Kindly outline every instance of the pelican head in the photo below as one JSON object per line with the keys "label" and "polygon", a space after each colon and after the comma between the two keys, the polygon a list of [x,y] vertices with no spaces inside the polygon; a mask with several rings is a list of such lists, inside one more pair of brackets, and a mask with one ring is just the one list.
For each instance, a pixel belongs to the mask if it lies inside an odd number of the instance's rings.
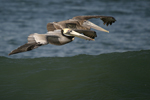
{"label": "pelican head", "polygon": [[71,29],[67,28],[66,28],[64,29],[63,30],[63,34],[66,36],[72,36],[80,38],[87,40],[95,40],[91,38],[82,34],[75,31]]}

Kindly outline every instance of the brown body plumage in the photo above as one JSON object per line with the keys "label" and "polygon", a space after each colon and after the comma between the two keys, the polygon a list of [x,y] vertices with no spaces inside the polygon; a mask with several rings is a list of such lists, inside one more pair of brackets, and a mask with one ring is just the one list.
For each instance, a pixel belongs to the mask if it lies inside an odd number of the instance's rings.
{"label": "brown body plumage", "polygon": [[[114,17],[108,16],[92,15],[89,16],[78,16],[74,17],[71,19],[58,22],[54,22],[50,23],[47,24],[47,30],[49,31],[53,31],[57,29],[69,28],[74,30],[78,29],[76,30],[90,30],[91,28],[95,28],[94,29],[106,32],[110,32],[100,27],[89,21],[88,20],[88,19],[95,18],[99,18],[103,21],[104,25],[106,24],[107,26],[110,25],[116,21]],[[98,35],[90,33],[88,33],[84,32],[86,33],[83,33],[84,35],[94,38]]]}

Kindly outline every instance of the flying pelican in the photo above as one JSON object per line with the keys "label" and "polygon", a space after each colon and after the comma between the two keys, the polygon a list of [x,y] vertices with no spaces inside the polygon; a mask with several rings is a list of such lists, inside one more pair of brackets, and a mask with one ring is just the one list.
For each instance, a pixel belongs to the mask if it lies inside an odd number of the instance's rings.
{"label": "flying pelican", "polygon": [[[110,32],[100,27],[89,21],[88,20],[88,19],[95,18],[99,18],[104,22],[104,26],[106,23],[107,27],[110,23],[110,25],[116,21],[115,18],[114,18],[110,16],[102,16],[96,15],[94,16],[78,16],[74,17],[71,19],[63,21],[50,23],[47,24],[47,28],[48,32],[45,34],[41,34],[35,33],[28,36],[28,42],[25,44],[19,47],[8,54],[9,55],[15,54],[17,53],[29,51],[39,47],[40,46],[45,45],[51,43],[49,44],[59,45],[63,45],[70,42],[74,40],[74,37],[77,37],[88,40],[94,40],[95,36],[96,38],[97,36],[95,31],[92,31],[89,29],[93,28],[100,31],[108,32]],[[84,35],[80,34],[83,33]]]}
{"label": "flying pelican", "polygon": [[[58,22],[54,22],[50,23],[47,24],[47,30],[49,31],[53,31],[57,29],[69,28],[75,30],[75,29],[82,30],[90,30],[91,28],[101,31],[108,32],[108,33],[110,32],[100,27],[89,21],[88,20],[88,19],[95,18],[99,18],[104,22],[104,26],[106,24],[107,26],[110,25],[116,21],[114,17],[108,16],[92,15],[88,15],[86,16],[78,16],[74,17],[71,19]],[[90,37],[94,37],[92,38],[96,37],[96,34],[92,34],[87,32],[84,32],[83,34]]]}
{"label": "flying pelican", "polygon": [[[59,29],[52,31],[50,31],[45,34],[37,34],[39,33],[30,34],[28,37],[28,42],[25,44],[10,52],[8,55],[10,55],[23,52],[29,51],[39,47],[40,46],[48,44],[61,45],[63,45],[70,42],[74,40],[74,37],[77,37],[88,40],[94,40],[93,38],[86,36],[80,33],[82,33],[87,32],[92,34],[96,34],[96,32],[95,31],[85,30],[78,30],[74,31],[74,30],[67,28],[65,28],[61,30]],[[79,32],[76,32],[77,31]]]}

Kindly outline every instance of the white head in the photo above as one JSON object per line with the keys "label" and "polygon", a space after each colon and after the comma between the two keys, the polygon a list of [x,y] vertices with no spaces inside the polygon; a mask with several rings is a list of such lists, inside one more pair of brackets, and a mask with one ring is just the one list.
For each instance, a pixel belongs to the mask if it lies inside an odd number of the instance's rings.
{"label": "white head", "polygon": [[64,29],[63,30],[63,34],[66,36],[72,36],[77,37],[88,40],[95,40],[91,38],[82,34],[75,31],[71,29],[67,28],[66,28]]}

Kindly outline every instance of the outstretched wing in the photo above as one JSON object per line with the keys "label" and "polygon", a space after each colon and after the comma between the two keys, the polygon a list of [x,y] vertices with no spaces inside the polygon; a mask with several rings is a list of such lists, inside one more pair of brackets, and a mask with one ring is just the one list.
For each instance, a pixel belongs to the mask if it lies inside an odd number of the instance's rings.
{"label": "outstretched wing", "polygon": [[23,52],[29,51],[34,49],[40,46],[40,44],[34,43],[27,43],[23,45],[12,51],[7,55],[10,55]]}
{"label": "outstretched wing", "polygon": [[104,26],[106,23],[107,27],[108,25],[112,25],[112,23],[113,23],[117,20],[115,18],[110,16],[106,16],[94,15],[90,15],[88,16],[77,16],[72,18],[72,19],[83,20],[87,20],[93,18],[99,18],[104,22]]}
{"label": "outstretched wing", "polygon": [[42,43],[43,41],[41,43],[36,41],[39,41],[38,37],[37,40],[34,35],[37,33],[33,34],[32,34],[28,36],[28,43],[25,44],[10,52],[8,55],[10,55],[23,52],[29,51],[39,47],[40,46],[44,45],[45,44],[47,43],[42,44],[44,43]]}

